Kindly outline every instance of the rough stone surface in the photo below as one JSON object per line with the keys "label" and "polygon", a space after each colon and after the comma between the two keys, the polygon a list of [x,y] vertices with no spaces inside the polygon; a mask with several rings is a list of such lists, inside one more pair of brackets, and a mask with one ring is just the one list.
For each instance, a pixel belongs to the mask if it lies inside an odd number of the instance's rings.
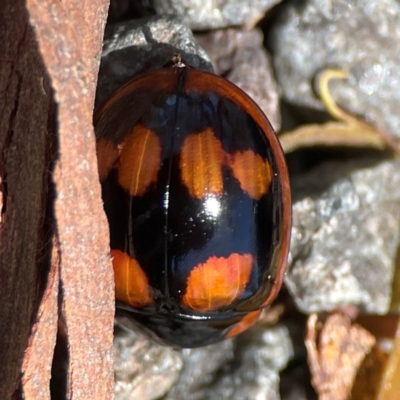
{"label": "rough stone surface", "polygon": [[158,14],[175,14],[184,17],[185,21],[192,30],[206,30],[245,24],[261,17],[265,12],[281,1],[279,0],[221,0],[217,1],[213,0],[154,0],[154,6]]}
{"label": "rough stone surface", "polygon": [[96,103],[100,104],[114,91],[138,73],[161,68],[170,61],[175,53],[180,53],[184,61],[190,65],[201,70],[213,71],[207,55],[201,47],[196,44],[192,33],[187,26],[182,23],[182,19],[171,16],[153,17],[145,19],[127,21],[112,25],[106,29],[97,91]]}
{"label": "rough stone surface", "polygon": [[114,363],[116,384],[115,387],[115,396],[117,400],[128,400],[133,399],[150,400],[160,398],[168,391],[178,378],[182,365],[182,358],[180,353],[170,348],[161,346],[133,330],[117,329],[114,344]]}
{"label": "rough stone surface", "polygon": [[269,57],[263,46],[263,35],[261,31],[257,29],[249,31],[245,31],[237,29],[228,29],[215,31],[205,34],[199,34],[194,37],[208,54],[214,67],[215,73],[224,77],[234,83],[247,93],[260,107],[267,116],[276,131],[280,130],[280,114],[278,89],[274,79],[271,65]]}
{"label": "rough stone surface", "polygon": [[198,349],[183,350],[183,354],[185,365],[179,381],[167,395],[166,400],[202,399],[241,400],[264,399],[268,400],[279,399],[279,371],[283,369],[293,354],[293,350],[287,326],[281,325],[276,325],[267,328],[260,323],[234,341],[228,341]]}
{"label": "rough stone surface", "polygon": [[294,185],[293,190],[299,200],[294,203],[294,210],[290,266],[285,281],[299,309],[307,313],[331,310],[339,306],[353,305],[368,313],[387,313],[390,302],[394,260],[399,239],[400,193],[400,163],[394,160],[376,161],[362,159],[345,162],[327,163],[293,180]]}
{"label": "rough stone surface", "polygon": [[274,66],[278,80],[285,98],[294,103],[319,108],[323,107],[314,95],[312,84],[313,79],[320,70],[330,67],[338,67],[350,72],[349,81],[337,81],[331,85],[334,97],[343,107],[366,117],[395,136],[400,136],[400,119],[398,111],[400,100],[400,23],[400,3],[395,0],[355,0],[350,2],[346,0],[311,0],[306,2],[291,1],[287,3],[275,19],[268,40],[274,54]]}
{"label": "rough stone surface", "polygon": [[151,400],[162,397],[166,400],[203,399],[254,399],[259,398],[268,399],[279,399],[279,373],[293,356],[294,350],[290,337],[293,323],[290,328],[283,324],[271,326],[260,321],[253,328],[234,340],[227,340],[217,344],[195,349],[174,350],[160,345],[135,330],[131,321],[123,318],[119,319],[128,330],[117,327],[114,345],[115,385],[115,395],[117,400],[137,398]]}

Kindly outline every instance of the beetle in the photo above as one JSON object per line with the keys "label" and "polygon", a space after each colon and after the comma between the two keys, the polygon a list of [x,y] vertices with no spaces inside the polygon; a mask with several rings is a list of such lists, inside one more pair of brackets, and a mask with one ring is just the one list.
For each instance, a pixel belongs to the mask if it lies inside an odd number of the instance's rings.
{"label": "beetle", "polygon": [[96,133],[99,174],[105,211],[109,222],[111,255],[113,259],[117,313],[135,321],[164,344],[186,348],[204,346],[236,335],[245,330],[257,320],[263,308],[271,304],[281,286],[286,266],[291,226],[291,205],[288,173],[284,155],[278,140],[267,118],[253,100],[234,84],[219,76],[189,67],[176,55],[171,65],[138,75],[119,89],[96,111],[94,121]]}

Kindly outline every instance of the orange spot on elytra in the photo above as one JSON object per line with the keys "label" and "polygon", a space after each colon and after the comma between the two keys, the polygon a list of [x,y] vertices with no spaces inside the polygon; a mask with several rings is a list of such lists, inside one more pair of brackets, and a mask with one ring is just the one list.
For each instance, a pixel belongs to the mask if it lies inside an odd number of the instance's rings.
{"label": "orange spot on elytra", "polygon": [[114,166],[118,158],[120,151],[118,147],[111,142],[104,139],[98,140],[97,146],[98,170],[100,180],[103,180]]}
{"label": "orange spot on elytra", "polygon": [[127,254],[119,250],[111,250],[111,255],[113,258],[113,263],[115,283],[116,300],[131,306],[139,308],[148,305],[152,302],[148,280],[146,275],[140,266],[137,260],[133,259]]}
{"label": "orange spot on elytra", "polygon": [[194,310],[202,312],[215,310],[221,307],[228,306],[242,295],[250,278],[253,264],[253,257],[249,254],[242,254],[234,253],[227,257],[218,257],[212,256],[203,264],[197,265],[191,272],[188,278],[186,292],[182,299],[184,305]]}
{"label": "orange spot on elytra", "polygon": [[157,176],[160,166],[161,145],[156,133],[140,124],[135,126],[131,134],[127,137],[123,143],[118,165],[118,183],[133,196],[142,196],[148,189],[151,184],[157,181]]}
{"label": "orange spot on elytra", "polygon": [[241,333],[246,330],[255,323],[258,319],[261,313],[261,310],[258,310],[251,312],[244,316],[238,323],[233,326],[226,336],[226,338],[231,338]]}
{"label": "orange spot on elytra", "polygon": [[268,161],[263,159],[260,155],[255,153],[251,150],[242,151],[237,151],[232,155],[228,155],[227,160],[227,164],[232,170],[234,176],[238,180],[243,191],[247,193],[253,199],[258,200],[267,193],[272,180],[272,172],[271,167]]}
{"label": "orange spot on elytra", "polygon": [[208,128],[202,132],[194,134],[190,134],[184,141],[181,151],[180,166],[182,176],[182,180],[192,197],[198,198],[202,198],[209,194],[221,195],[223,191],[222,168],[224,157],[224,153],[220,141],[216,138],[212,129]]}

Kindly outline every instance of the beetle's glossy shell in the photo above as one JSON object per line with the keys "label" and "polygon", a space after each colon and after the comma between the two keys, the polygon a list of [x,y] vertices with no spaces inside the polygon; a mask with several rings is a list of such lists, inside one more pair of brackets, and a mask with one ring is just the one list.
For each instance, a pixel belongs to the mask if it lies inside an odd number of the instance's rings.
{"label": "beetle's glossy shell", "polygon": [[281,286],[288,251],[291,219],[290,191],[285,160],[279,143],[267,119],[258,107],[246,94],[223,78],[180,65],[142,74],[118,90],[95,114],[99,170],[105,210],[109,221],[111,250],[115,274],[117,304],[119,311],[134,318],[167,344],[183,347],[194,347],[209,344],[237,334],[246,329],[258,318],[261,308],[270,304]]}

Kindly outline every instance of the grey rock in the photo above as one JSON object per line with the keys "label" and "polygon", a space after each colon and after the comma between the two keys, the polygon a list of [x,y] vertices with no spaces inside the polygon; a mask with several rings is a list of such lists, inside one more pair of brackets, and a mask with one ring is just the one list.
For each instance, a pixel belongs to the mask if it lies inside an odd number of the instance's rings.
{"label": "grey rock", "polygon": [[323,108],[313,92],[312,81],[318,72],[329,67],[336,67],[349,71],[351,78],[347,81],[336,81],[331,84],[334,99],[345,108],[355,113],[365,116],[379,126],[393,135],[400,137],[400,115],[397,108],[400,102],[400,3],[396,0],[355,0],[350,2],[346,0],[310,0],[306,2],[292,1],[287,3],[273,23],[268,40],[274,52],[274,66],[283,97],[294,103],[311,107]]}
{"label": "grey rock", "polygon": [[335,162],[327,163],[293,180],[293,193],[299,200],[293,204],[293,219],[292,240],[289,267],[285,281],[299,309],[306,313],[328,311],[340,306],[354,305],[365,312],[383,314],[389,310],[394,263],[399,237],[400,197],[400,162],[395,160],[377,161],[355,159],[347,162]]}
{"label": "grey rock", "polygon": [[295,351],[290,337],[290,328],[284,324],[268,325],[260,321],[248,331],[234,339],[226,340],[220,343],[195,349],[185,349],[178,351],[159,345],[139,332],[129,320],[120,317],[119,322],[130,329],[117,328],[114,342],[115,386],[115,395],[117,400],[137,398],[145,400],[157,399],[164,395],[163,400],[183,400],[189,398],[193,400],[218,399],[252,400],[258,398],[279,400],[279,373],[293,356]]}
{"label": "grey rock", "polygon": [[269,57],[263,46],[263,35],[261,31],[257,29],[246,31],[235,29],[228,29],[224,30],[219,30],[205,34],[199,34],[195,36],[198,43],[202,46],[209,56],[214,67],[215,73],[224,77],[234,83],[248,94],[259,106],[267,116],[276,131],[280,130],[280,114],[278,89],[272,73],[272,69]]}
{"label": "grey rock", "polygon": [[231,26],[240,25],[259,18],[269,9],[282,0],[221,0],[217,1],[213,0],[153,0],[154,6],[158,14],[175,14],[184,17],[185,21],[192,30],[206,30]]}
{"label": "grey rock", "polygon": [[127,330],[117,328],[114,343],[115,396],[117,400],[129,400],[133,399],[150,400],[159,398],[165,394],[178,379],[183,363],[180,353],[170,348],[159,345],[133,329]]}
{"label": "grey rock", "polygon": [[212,68],[207,55],[204,51],[195,41],[192,33],[179,17],[163,16],[122,22],[107,27],[105,34],[96,98],[96,104],[100,104],[118,88],[127,82],[135,75],[141,72],[157,69],[162,67],[170,61],[175,53],[180,53],[185,62],[198,69],[212,72]]}
{"label": "grey rock", "polygon": [[183,354],[185,365],[181,376],[178,382],[168,394],[165,399],[172,400],[180,400],[187,399],[198,400],[215,399],[228,400],[279,399],[279,371],[283,369],[293,354],[292,344],[290,340],[288,328],[282,324],[266,327],[259,323],[234,341],[227,341],[200,349],[184,350]]}
{"label": "grey rock", "polygon": [[214,379],[219,370],[223,369],[226,364],[232,362],[234,351],[234,340],[227,340],[217,344],[195,349],[183,349],[182,354],[184,365],[182,372],[178,381],[164,399],[177,400],[190,398],[191,399],[200,399],[204,398],[204,388],[208,386]]}

